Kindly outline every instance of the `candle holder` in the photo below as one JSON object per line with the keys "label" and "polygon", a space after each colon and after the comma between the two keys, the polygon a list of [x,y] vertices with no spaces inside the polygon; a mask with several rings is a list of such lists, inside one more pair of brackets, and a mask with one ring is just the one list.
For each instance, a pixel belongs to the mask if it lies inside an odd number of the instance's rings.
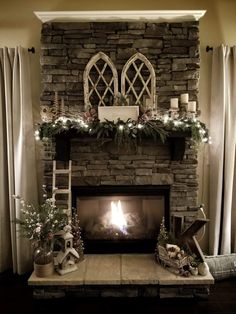
{"label": "candle holder", "polygon": [[151,109],[151,120],[156,120],[157,118],[157,109]]}
{"label": "candle holder", "polygon": [[185,118],[187,114],[188,103],[181,103],[180,106],[180,110],[179,115],[181,118]]}
{"label": "candle holder", "polygon": [[194,111],[188,111],[186,117],[190,119],[195,119],[196,117],[196,112]]}
{"label": "candle holder", "polygon": [[152,109],[151,112],[151,117],[150,119],[152,120],[156,120],[161,119],[162,115],[163,115],[162,111],[158,108],[154,108],[156,109]]}
{"label": "candle holder", "polygon": [[187,118],[194,119],[199,117],[201,113],[201,110],[196,110],[198,111],[188,111],[187,116]]}
{"label": "candle holder", "polygon": [[179,117],[179,109],[171,108],[169,110],[169,117],[171,117],[173,119],[178,119]]}

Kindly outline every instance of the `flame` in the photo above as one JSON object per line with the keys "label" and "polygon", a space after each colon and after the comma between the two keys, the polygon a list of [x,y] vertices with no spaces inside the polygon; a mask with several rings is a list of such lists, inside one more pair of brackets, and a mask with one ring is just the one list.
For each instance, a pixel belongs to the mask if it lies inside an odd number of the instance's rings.
{"label": "flame", "polygon": [[124,233],[126,233],[127,222],[126,221],[122,208],[120,200],[117,203],[113,201],[111,203],[111,218],[110,222],[112,226],[118,229]]}

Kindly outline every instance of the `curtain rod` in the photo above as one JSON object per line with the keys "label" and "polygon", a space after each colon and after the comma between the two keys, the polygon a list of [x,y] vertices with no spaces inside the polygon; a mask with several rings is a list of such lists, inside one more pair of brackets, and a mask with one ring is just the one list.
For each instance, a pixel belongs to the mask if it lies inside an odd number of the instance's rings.
{"label": "curtain rod", "polygon": [[[33,47],[29,48],[28,47],[28,52],[30,52],[34,54],[35,52],[35,48]],[[206,48],[206,52],[213,51],[213,47],[211,47],[207,45]]]}
{"label": "curtain rod", "polygon": [[[206,48],[206,52],[213,51],[213,47],[211,47],[207,45]],[[35,48],[33,47],[29,48],[28,47],[28,52],[36,53],[35,52]]]}
{"label": "curtain rod", "polygon": [[35,48],[33,47],[29,48],[28,47],[28,52],[30,52],[34,54],[35,52]]}
{"label": "curtain rod", "polygon": [[206,48],[206,52],[213,51],[213,47],[211,47],[207,45]]}

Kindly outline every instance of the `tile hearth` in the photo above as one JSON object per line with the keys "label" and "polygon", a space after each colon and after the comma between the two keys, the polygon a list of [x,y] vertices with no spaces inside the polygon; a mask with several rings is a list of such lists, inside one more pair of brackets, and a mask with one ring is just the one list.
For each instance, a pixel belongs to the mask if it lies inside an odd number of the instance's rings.
{"label": "tile hearth", "polygon": [[34,298],[52,298],[63,297],[68,295],[79,296],[126,297],[148,296],[165,298],[166,297],[194,297],[199,296],[206,297],[209,293],[209,287],[215,282],[210,273],[205,276],[197,276],[183,277],[175,275],[162,267],[156,263],[152,254],[95,254],[90,254],[85,256],[85,260],[78,264],[78,270],[65,275],[61,276],[56,273],[49,277],[43,278],[37,278],[33,272],[27,283],[34,289]]}

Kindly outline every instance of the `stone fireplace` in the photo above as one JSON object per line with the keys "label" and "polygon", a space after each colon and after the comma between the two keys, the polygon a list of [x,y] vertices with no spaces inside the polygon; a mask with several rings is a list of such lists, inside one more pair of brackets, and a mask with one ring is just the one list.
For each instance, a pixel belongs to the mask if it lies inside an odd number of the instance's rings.
{"label": "stone fireplace", "polygon": [[[173,215],[181,216],[186,228],[197,216],[197,195],[198,191],[197,168],[197,149],[189,134],[173,132],[169,134],[165,142],[143,137],[136,147],[118,147],[113,138],[97,139],[93,136],[63,133],[56,135],[56,142],[44,141],[44,183],[50,187],[52,183],[52,167],[53,159],[57,160],[58,166],[68,168],[67,160],[72,160],[72,204],[79,215],[87,253],[84,260],[78,264],[78,271],[64,276],[53,275],[49,278],[37,278],[33,273],[28,283],[34,288],[34,297],[40,298],[72,296],[127,297],[185,297],[207,296],[213,280],[212,275],[184,277],[178,276],[168,271],[154,261],[154,251],[161,220],[165,217],[166,226],[172,228]],[[116,12],[103,11],[101,19],[100,12],[86,12],[35,12],[43,23],[41,41],[42,92],[41,105],[52,106],[55,92],[64,99],[67,114],[71,116],[84,110],[83,72],[91,57],[101,52],[107,55],[115,65],[119,77],[126,62],[133,54],[140,53],[150,60],[156,75],[155,90],[156,107],[165,110],[170,107],[170,98],[178,97],[183,93],[189,93],[189,101],[198,101],[199,57],[199,19],[204,13],[203,11],[145,11],[137,18],[140,12],[127,11]],[[61,189],[67,183],[61,176],[57,183]],[[179,20],[173,22],[173,13]],[[79,16],[80,23],[74,20]]]}
{"label": "stone fireplace", "polygon": [[[137,247],[141,247],[140,251],[152,252],[162,216],[166,216],[166,225],[171,226],[171,217],[176,214],[182,216],[185,226],[190,225],[197,213],[197,193],[198,189],[197,174],[197,151],[188,134],[179,134],[174,136],[170,136],[164,144],[159,140],[155,142],[147,138],[140,143],[136,149],[117,148],[109,139],[104,143],[92,137],[74,136],[69,139],[66,148],[63,141],[61,147],[72,161],[73,204],[80,213],[82,222],[86,227],[86,219],[83,207],[90,207],[91,203],[96,203],[94,212],[101,211],[98,216],[106,215],[97,204],[105,202],[105,207],[118,206],[118,201],[129,203],[133,202],[140,212],[139,216],[126,208],[125,215],[133,218],[128,222],[130,231],[133,220],[155,220],[155,225],[150,228],[156,230],[148,234],[142,234],[135,245],[138,232],[133,236],[121,235],[118,230],[118,236],[114,233],[110,240],[117,243],[115,250],[129,252],[133,250],[138,252]],[[107,54],[115,64],[119,75],[125,63],[134,53],[139,52],[145,55],[153,65],[156,75],[156,83],[157,107],[164,109],[169,108],[170,98],[177,97],[182,93],[188,93],[190,100],[198,101],[199,57],[199,21],[154,23],[153,22],[134,22],[49,22],[43,24],[41,40],[42,44],[41,63],[43,88],[41,98],[41,105],[52,106],[55,91],[64,98],[66,110],[70,115],[74,113],[84,111],[83,78],[83,72],[90,58],[95,54],[101,51]],[[51,186],[52,176],[52,161],[55,156],[54,151],[55,147],[49,145],[45,147],[44,162],[44,181],[47,186]],[[90,245],[91,252],[95,252],[94,247],[100,241],[103,245],[99,250],[112,251],[112,245],[108,241],[106,233],[99,235],[91,241],[91,234],[87,231],[87,241]],[[157,216],[148,217],[146,207],[139,205],[149,201],[148,207],[160,208]],[[98,219],[93,226],[96,230],[100,224]],[[58,184],[62,187],[64,183],[62,179]],[[126,240],[126,249],[121,243]],[[60,160],[60,152],[56,158]],[[103,225],[108,223],[103,221]]]}

